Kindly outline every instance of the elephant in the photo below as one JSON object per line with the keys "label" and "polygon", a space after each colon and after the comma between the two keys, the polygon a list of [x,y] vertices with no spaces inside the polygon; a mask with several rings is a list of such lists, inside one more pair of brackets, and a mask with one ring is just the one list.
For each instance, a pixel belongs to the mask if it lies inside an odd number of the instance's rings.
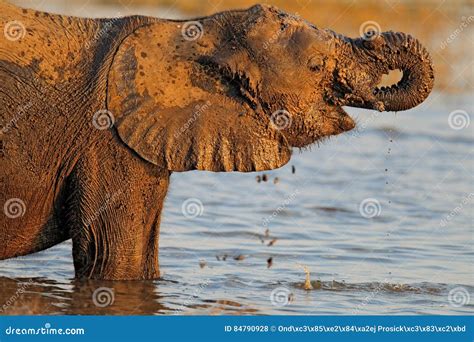
{"label": "elephant", "polygon": [[[170,20],[144,16],[98,19],[77,18],[25,9],[1,1],[0,22],[5,36],[0,45],[0,119],[1,201],[4,211],[0,218],[0,260],[38,252],[71,238],[75,277],[82,278],[117,280],[155,279],[160,277],[158,256],[160,217],[172,173],[196,170],[219,172],[252,172],[275,169],[289,162],[293,149],[302,148],[355,128],[355,122],[342,107],[346,106],[385,111],[404,111],[421,104],[433,90],[434,74],[430,55],[416,38],[401,32],[370,32],[358,38],[348,38],[329,29],[319,28],[297,16],[268,5],[257,5],[245,10],[232,10],[190,20]],[[378,87],[382,76],[396,69],[403,71],[401,81],[389,87]]]}

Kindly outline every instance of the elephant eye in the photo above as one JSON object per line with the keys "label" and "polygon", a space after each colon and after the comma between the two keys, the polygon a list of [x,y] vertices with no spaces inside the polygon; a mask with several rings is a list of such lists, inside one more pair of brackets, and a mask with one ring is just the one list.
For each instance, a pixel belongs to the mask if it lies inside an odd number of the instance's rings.
{"label": "elephant eye", "polygon": [[320,72],[322,69],[324,65],[324,61],[323,57],[319,56],[314,56],[309,59],[308,64],[309,69],[314,72]]}

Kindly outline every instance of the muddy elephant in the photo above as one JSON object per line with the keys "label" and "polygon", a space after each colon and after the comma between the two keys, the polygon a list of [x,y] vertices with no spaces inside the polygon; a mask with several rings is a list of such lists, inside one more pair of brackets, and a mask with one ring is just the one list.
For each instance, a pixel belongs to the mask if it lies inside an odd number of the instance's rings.
{"label": "muddy elephant", "polygon": [[[87,19],[56,15],[18,8],[2,2],[0,6],[0,24],[5,37],[0,44],[1,204],[4,210],[0,218],[0,259],[16,257],[45,249],[69,239],[73,242],[73,255],[76,277],[104,279],[150,279],[159,277],[158,249],[160,217],[171,173],[192,170],[251,172],[279,168],[290,160],[292,148],[303,147],[354,128],[355,124],[341,106],[348,106],[387,111],[407,110],[421,103],[431,91],[434,79],[430,56],[416,39],[404,33],[375,32],[353,39],[317,27],[298,17],[269,6],[257,5],[246,10],[229,11],[191,20],[168,20],[142,16],[107,19]],[[390,87],[377,88],[382,75],[399,68],[403,73],[402,80]]]}

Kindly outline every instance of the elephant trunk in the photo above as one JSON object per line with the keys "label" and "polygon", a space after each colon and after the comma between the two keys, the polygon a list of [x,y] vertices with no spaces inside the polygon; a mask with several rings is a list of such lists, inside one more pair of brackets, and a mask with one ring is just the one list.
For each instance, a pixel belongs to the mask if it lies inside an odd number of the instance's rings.
{"label": "elephant trunk", "polygon": [[434,81],[434,74],[431,59],[424,47],[420,44],[418,40],[408,35],[401,33],[387,32],[382,34],[386,43],[386,49],[384,55],[389,70],[399,69],[403,72],[403,76],[399,82],[389,87],[375,88],[374,94],[377,99],[383,103],[386,111],[400,111],[409,109],[415,107],[426,99],[432,89]]}
{"label": "elephant trunk", "polygon": [[415,107],[426,99],[431,91],[434,83],[434,74],[431,59],[428,53],[418,40],[407,34],[395,32],[384,32],[369,39],[365,38],[359,38],[351,41],[353,49],[355,46],[359,52],[367,57],[371,57],[369,64],[375,79],[380,79],[381,74],[398,69],[404,74],[399,82],[388,87],[375,87],[368,96],[373,98],[369,101],[364,103],[349,103],[348,105],[357,107],[381,109],[387,111],[400,111],[409,109]]}

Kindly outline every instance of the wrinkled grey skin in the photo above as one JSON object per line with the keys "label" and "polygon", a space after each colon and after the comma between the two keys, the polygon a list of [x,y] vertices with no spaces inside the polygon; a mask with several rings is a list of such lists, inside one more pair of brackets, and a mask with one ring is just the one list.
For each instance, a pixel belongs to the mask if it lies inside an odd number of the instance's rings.
{"label": "wrinkled grey skin", "polygon": [[[388,32],[368,38],[349,39],[268,6],[255,6],[247,10],[225,12],[193,20],[199,23],[197,36],[185,30],[187,22],[135,16],[117,19],[80,19],[21,9],[1,2],[0,23],[3,27],[13,21],[21,21],[26,30],[21,38],[2,40],[0,44],[0,123],[2,127],[0,160],[1,200],[5,215],[0,215],[0,260],[41,251],[72,237],[76,277],[104,279],[151,279],[159,277],[158,250],[160,216],[172,172],[195,170],[252,172],[277,168],[289,162],[292,147],[304,147],[325,138],[354,128],[354,122],[341,107],[346,105],[388,111],[409,109],[422,102],[433,87],[433,72],[429,56],[417,40],[405,34]],[[393,69],[402,69],[404,78],[391,88],[376,88],[382,75]],[[106,115],[114,124],[104,128],[97,113]]]}

